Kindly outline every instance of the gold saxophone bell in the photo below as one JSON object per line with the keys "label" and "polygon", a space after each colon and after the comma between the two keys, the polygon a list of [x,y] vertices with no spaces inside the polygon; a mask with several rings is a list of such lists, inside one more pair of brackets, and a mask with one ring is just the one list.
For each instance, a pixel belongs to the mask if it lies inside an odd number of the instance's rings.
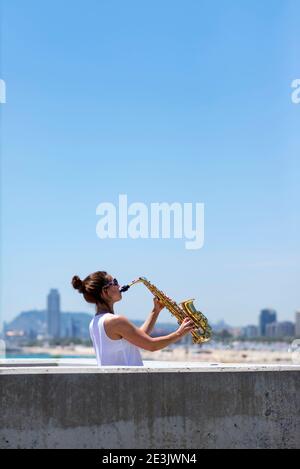
{"label": "gold saxophone bell", "polygon": [[125,292],[133,285],[141,282],[150,290],[170,312],[171,314],[175,316],[180,325],[187,316],[195,323],[196,329],[191,331],[193,338],[193,343],[200,344],[209,341],[211,337],[212,331],[204,314],[196,309],[193,303],[194,299],[189,299],[182,302],[179,305],[174,301],[168,297],[160,290],[144,277],[140,277],[130,283],[121,287],[119,292]]}

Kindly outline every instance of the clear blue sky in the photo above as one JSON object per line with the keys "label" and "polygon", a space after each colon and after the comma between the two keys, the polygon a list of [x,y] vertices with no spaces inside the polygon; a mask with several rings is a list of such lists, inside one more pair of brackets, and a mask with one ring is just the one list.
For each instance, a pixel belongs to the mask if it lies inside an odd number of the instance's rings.
{"label": "clear blue sky", "polygon": [[[300,106],[291,102],[291,81],[300,77],[299,30],[300,4],[298,0],[263,2],[259,0],[180,1],[48,0],[1,0],[1,76],[7,85],[7,103],[1,106],[2,208],[2,320],[10,320],[23,309],[44,309],[49,288],[58,288],[62,297],[62,309],[66,311],[94,311],[69,284],[74,273],[83,277],[96,270],[107,270],[123,284],[142,274],[178,301],[191,296],[197,298],[195,303],[213,323],[221,318],[232,324],[256,323],[260,309],[268,306],[278,310],[279,320],[294,319],[294,311],[300,308],[299,286],[300,260],[299,236]],[[205,245],[198,251],[186,251],[183,240],[100,240],[96,235],[96,207],[101,201],[117,202],[119,193],[127,193],[129,202],[203,202],[205,206]],[[126,294],[115,310],[131,319],[143,319],[151,309],[152,297],[140,284]],[[175,321],[167,312],[162,312],[161,320]]]}

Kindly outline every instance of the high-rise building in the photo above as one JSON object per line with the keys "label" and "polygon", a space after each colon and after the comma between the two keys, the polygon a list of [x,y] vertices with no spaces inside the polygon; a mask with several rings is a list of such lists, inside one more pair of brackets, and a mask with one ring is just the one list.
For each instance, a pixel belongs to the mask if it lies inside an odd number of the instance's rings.
{"label": "high-rise building", "polygon": [[259,331],[261,336],[266,336],[266,326],[271,323],[276,322],[277,314],[275,310],[269,309],[265,309],[261,310],[259,321]]}
{"label": "high-rise building", "polygon": [[51,289],[47,297],[47,314],[48,332],[48,336],[52,338],[60,338],[60,323],[61,317],[60,319],[61,314],[60,309],[60,297],[59,293],[57,289]]}
{"label": "high-rise building", "polygon": [[300,311],[297,311],[295,314],[295,334],[296,338],[300,338]]}
{"label": "high-rise building", "polygon": [[266,336],[268,337],[279,338],[290,337],[294,337],[295,331],[295,327],[294,323],[287,321],[283,321],[285,322],[273,322],[271,323],[266,325]]}

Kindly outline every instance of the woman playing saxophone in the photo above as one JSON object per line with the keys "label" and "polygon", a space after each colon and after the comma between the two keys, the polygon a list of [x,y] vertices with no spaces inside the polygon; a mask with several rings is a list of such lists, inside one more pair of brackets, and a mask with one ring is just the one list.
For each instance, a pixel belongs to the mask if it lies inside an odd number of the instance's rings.
{"label": "woman playing saxophone", "polygon": [[85,300],[89,303],[95,304],[95,315],[90,323],[89,329],[96,356],[98,366],[114,365],[129,366],[143,366],[140,349],[147,350],[153,352],[162,349],[179,340],[184,336],[195,328],[194,322],[189,318],[185,318],[176,331],[164,336],[158,337],[151,337],[150,334],[164,305],[155,296],[152,310],[144,323],[141,327],[136,327],[126,316],[114,314],[114,304],[122,299],[122,294],[118,281],[105,271],[97,271],[89,275],[82,281],[76,274],[72,279],[72,286],[82,294]]}

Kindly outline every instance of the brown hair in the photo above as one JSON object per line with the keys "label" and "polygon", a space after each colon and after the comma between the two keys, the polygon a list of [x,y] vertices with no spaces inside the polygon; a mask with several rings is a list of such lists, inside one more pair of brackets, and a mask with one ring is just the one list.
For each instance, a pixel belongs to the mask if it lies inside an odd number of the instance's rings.
{"label": "brown hair", "polygon": [[104,303],[108,308],[111,312],[110,306],[107,303],[102,297],[102,289],[108,282],[107,275],[108,275],[106,271],[98,271],[89,275],[82,281],[77,275],[73,276],[72,280],[72,284],[74,288],[83,294],[84,298],[88,303],[92,303],[96,305],[96,314],[100,311],[100,303]]}

